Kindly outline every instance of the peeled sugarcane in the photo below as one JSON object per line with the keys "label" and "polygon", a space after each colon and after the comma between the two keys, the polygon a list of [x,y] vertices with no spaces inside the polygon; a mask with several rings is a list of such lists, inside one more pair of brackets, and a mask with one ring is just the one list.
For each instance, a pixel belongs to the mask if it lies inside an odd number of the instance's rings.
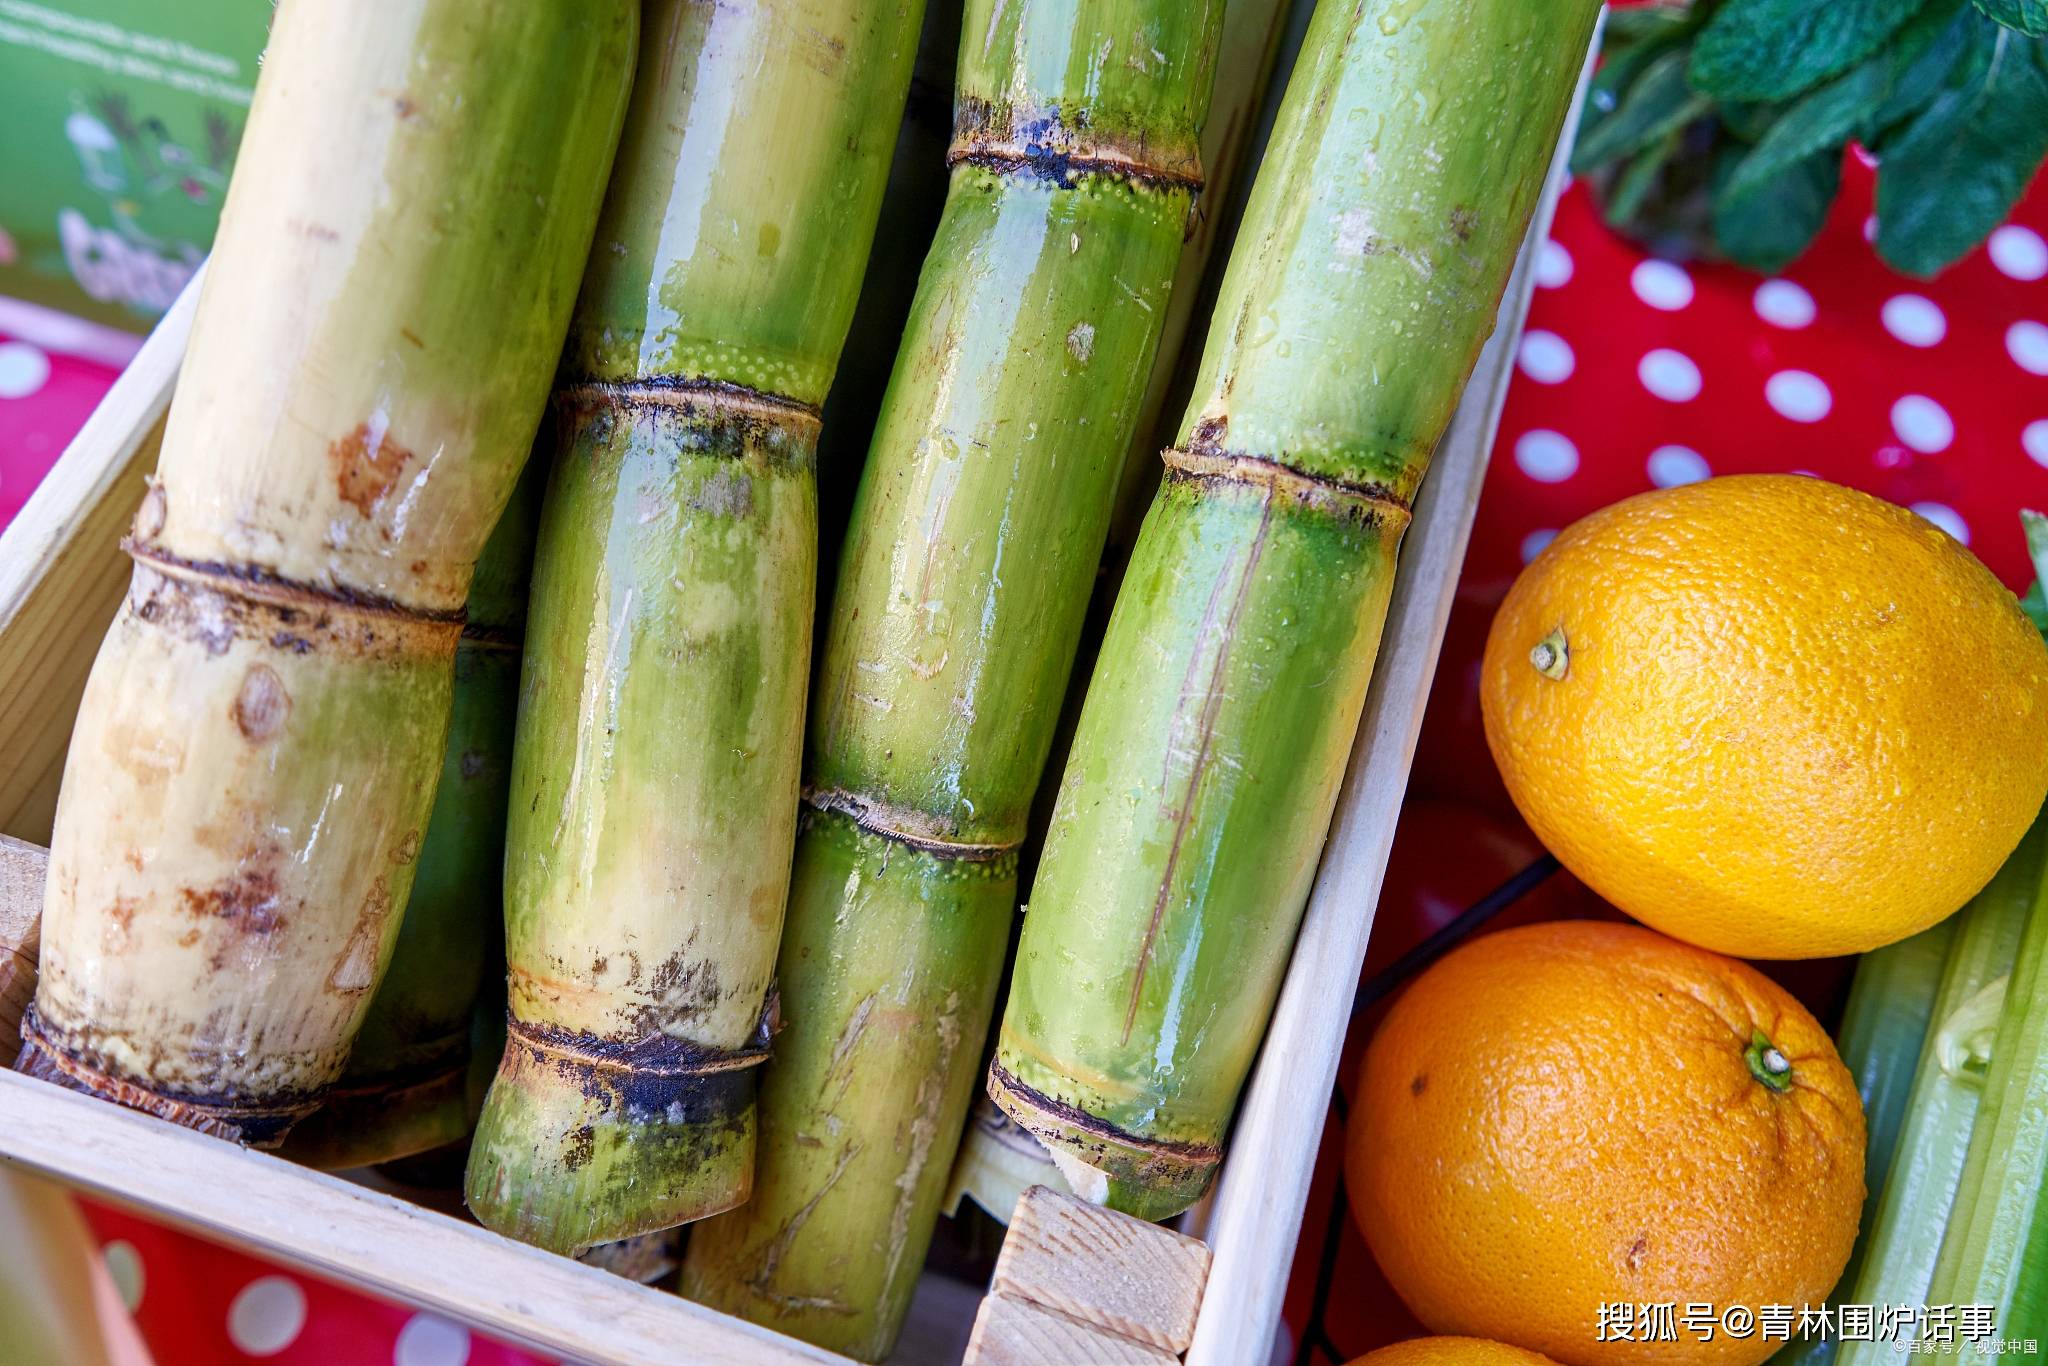
{"label": "peeled sugarcane", "polygon": [[969,0],[963,21],[948,201],[923,273],[852,517],[813,709],[807,799],[779,968],[785,1026],[764,1079],[759,1187],[749,1206],[694,1230],[685,1260],[685,1294],[834,1349],[877,1360],[895,1339],[923,1258],[976,1077],[1014,904],[1018,848],[1057,714],[1199,178],[1199,140],[1216,48],[1221,0]]}
{"label": "peeled sugarcane", "polygon": [[[481,988],[502,970],[502,874],[507,801],[529,573],[547,464],[531,460],[477,563],[454,663],[453,705],[440,777],[415,871],[412,892],[390,963],[356,1037],[346,1068],[318,1111],[292,1131],[287,1155],[316,1166],[339,1168],[385,1162],[460,1141],[473,1120],[470,1034]],[[502,1015],[502,991],[494,1007]]]}
{"label": "peeled sugarcane", "polygon": [[289,0],[277,16],[154,480],[133,522],[134,579],[89,679],[67,759],[44,907],[40,989],[25,1024],[21,1069],[244,1143],[277,1142],[340,1072],[397,937],[444,751],[454,656],[473,566],[531,448],[623,114],[637,24],[628,0],[390,0],[374,10],[322,0]]}
{"label": "peeled sugarcane", "polygon": [[1205,1190],[1279,986],[1372,673],[1409,506],[1488,332],[1544,178],[1598,9],[1590,0],[1323,0],[1312,19],[1233,253],[1180,439],[1137,544],[1094,672],[1033,889],[988,1087],[1006,1111],[1052,1150],[1077,1194],[1150,1219],[1177,1214]]}
{"label": "peeled sugarcane", "polygon": [[908,84],[922,7],[918,0],[805,0],[750,6],[650,0],[634,98],[556,393],[560,450],[544,504],[514,757],[506,863],[509,1036],[472,1145],[465,1190],[470,1209],[493,1230],[564,1253],[700,1219],[748,1198],[753,1176],[756,1070],[768,1052],[774,970],[794,839],[816,576],[818,414],[847,335]]}

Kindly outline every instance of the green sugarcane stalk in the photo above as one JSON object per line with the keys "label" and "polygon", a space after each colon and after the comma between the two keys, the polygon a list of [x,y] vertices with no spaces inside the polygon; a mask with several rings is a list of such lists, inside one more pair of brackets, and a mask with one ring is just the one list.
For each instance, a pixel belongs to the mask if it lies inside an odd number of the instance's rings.
{"label": "green sugarcane stalk", "polygon": [[[1926,1304],[1980,1109],[1987,1061],[2012,963],[2048,864],[2048,821],[2037,821],[1992,881],[1954,918],[1955,931],[1884,1185],[1872,1188],[1869,1235],[1853,1287],[1845,1282],[1842,1299],[1853,1304]],[[1897,1356],[1892,1342],[1839,1341],[1835,1358],[1843,1366],[1868,1366]]]}
{"label": "green sugarcane stalk", "polygon": [[466,1184],[469,1207],[491,1229],[565,1253],[699,1219],[748,1198],[753,1170],[756,1071],[767,1050],[774,969],[794,838],[816,575],[818,415],[847,333],[903,107],[922,9],[920,0],[799,0],[767,7],[650,0],[634,99],[563,366],[560,448],[542,517],[514,762],[506,866],[509,1039],[474,1138]]}
{"label": "green sugarcane stalk", "polygon": [[[1834,1307],[1845,1301],[1857,1283],[1873,1235],[1879,1203],[1903,1129],[1917,1063],[1926,1040],[1960,917],[1953,916],[1918,934],[1861,956],[1837,1037],[1839,1054],[1856,1079],[1866,1121],[1865,1183],[1870,1195],[1864,1202],[1858,1234],[1849,1259],[1828,1300]],[[1773,1356],[1777,1366],[1823,1366],[1834,1359],[1839,1342],[1833,1336],[1817,1333],[1795,1339]]]}
{"label": "green sugarcane stalk", "polygon": [[[2048,1333],[2048,1272],[2035,1231],[2048,1217],[2048,1098],[2048,944],[2048,858],[2013,857],[2032,878],[2015,886],[2016,899],[2024,905],[2024,927],[2010,965],[1968,1148],[1925,1299],[1927,1305],[1992,1305],[1999,1338],[2040,1338]],[[2039,821],[2020,849],[2032,854],[2048,842]],[[1961,1354],[1977,1361],[1993,1359],[1987,1343],[1967,1342]]]}
{"label": "green sugarcane stalk", "polygon": [[[1063,769],[1085,689],[1073,685],[1090,671],[1140,515],[1157,482],[1156,454],[1167,408],[1184,400],[1201,353],[1197,325],[1206,321],[1257,156],[1263,109],[1280,97],[1271,80],[1294,5],[1290,0],[1225,0],[1218,39],[1218,55],[1201,141],[1202,191],[1173,281],[1153,367],[1115,493],[1106,544],[1044,771]],[[999,1223],[1007,1224],[1024,1189],[1039,1184],[1065,1193],[1065,1180],[1044,1149],[997,1110],[985,1094],[974,1097],[940,1209],[951,1218],[963,1193]],[[1032,836],[1043,835],[1053,794],[1040,782],[1026,823]],[[1035,852],[1028,838],[1020,858],[1020,881],[1030,877]],[[1011,921],[1012,942],[1021,922]]]}
{"label": "green sugarcane stalk", "polygon": [[468,1135],[476,1112],[470,1088],[472,1019],[487,978],[500,975],[503,959],[501,894],[507,803],[529,578],[547,464],[538,458],[530,462],[478,561],[454,665],[454,691],[447,746],[406,914],[388,969],[375,994],[340,1080],[314,1114],[291,1132],[286,1155],[314,1166],[344,1168],[386,1162],[456,1142]]}
{"label": "green sugarcane stalk", "polygon": [[1462,4],[1324,0],[1312,20],[1223,284],[1194,398],[1135,550],[1091,682],[1030,902],[989,1087],[1000,1105],[1051,1149],[1078,1194],[1154,1220],[1182,1211],[1206,1188],[1281,980],[1364,701],[1412,499],[1486,338],[1546,172],[1598,11],[1590,0],[1463,0]]}
{"label": "green sugarcane stalk", "polygon": [[751,1205],[695,1231],[685,1257],[685,1294],[834,1349],[877,1360],[895,1339],[924,1255],[971,1094],[1002,961],[1029,803],[1043,766],[1107,527],[1116,480],[1137,420],[1199,174],[1199,139],[1216,51],[1220,0],[971,0],[963,17],[950,190],[893,373],[844,552],[812,716],[807,801],[779,970],[787,1025],[764,1081],[760,1187]]}
{"label": "green sugarcane stalk", "polygon": [[391,0],[370,16],[358,6],[291,0],[276,19],[156,472],[133,525],[134,580],[90,677],[67,760],[44,907],[40,990],[24,1029],[23,1069],[243,1143],[274,1144],[339,1075],[399,931],[445,748],[454,657],[473,567],[531,449],[624,111],[638,18],[627,0],[511,4],[501,0]]}

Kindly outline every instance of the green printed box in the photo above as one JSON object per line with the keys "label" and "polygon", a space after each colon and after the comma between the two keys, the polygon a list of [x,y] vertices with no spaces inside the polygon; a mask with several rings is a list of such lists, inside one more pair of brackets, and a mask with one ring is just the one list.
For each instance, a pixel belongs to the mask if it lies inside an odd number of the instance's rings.
{"label": "green printed box", "polygon": [[272,12],[271,0],[0,0],[0,296],[127,330],[144,332],[173,300],[211,245]]}

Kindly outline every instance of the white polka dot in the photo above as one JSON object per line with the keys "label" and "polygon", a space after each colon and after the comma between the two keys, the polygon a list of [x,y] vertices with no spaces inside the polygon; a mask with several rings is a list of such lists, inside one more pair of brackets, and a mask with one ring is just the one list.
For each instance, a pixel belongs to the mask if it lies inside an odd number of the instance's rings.
{"label": "white polka dot", "polygon": [[1574,263],[1567,249],[1555,241],[1545,240],[1538,250],[1534,270],[1535,281],[1538,286],[1546,288],[1559,288],[1571,281],[1574,271]]}
{"label": "white polka dot", "polygon": [[1933,524],[1964,545],[1969,544],[1970,534],[1967,525],[1954,509],[1942,503],[1924,501],[1912,504],[1910,510]]}
{"label": "white polka dot", "polygon": [[1917,347],[1931,347],[1941,342],[1946,334],[1946,319],[1938,305],[1923,296],[1912,294],[1899,294],[1887,300],[1881,310],[1883,324],[1888,332],[1899,341]]}
{"label": "white polka dot", "polygon": [[1540,329],[1531,329],[1524,334],[1518,353],[1520,368],[1531,379],[1543,384],[1558,384],[1571,376],[1575,361],[1570,345],[1556,333]]}
{"label": "white polka dot", "polygon": [[1703,456],[1691,448],[1675,444],[1658,447],[1647,459],[1647,473],[1652,483],[1658,488],[1668,488],[1701,481],[1710,477],[1711,471]]}
{"label": "white polka dot", "polygon": [[1789,329],[1802,329],[1813,322],[1817,311],[1813,298],[1806,289],[1788,280],[1773,279],[1760,283],[1753,296],[1753,307],[1760,318],[1777,327]]}
{"label": "white polka dot", "polygon": [[1521,561],[1526,564],[1532,561],[1546,549],[1555,539],[1558,534],[1557,529],[1543,528],[1529,532],[1521,541],[1519,549]]}
{"label": "white polka dot", "polygon": [[47,355],[39,348],[24,342],[0,342],[0,399],[20,399],[32,395],[42,388],[50,375],[50,364]]}
{"label": "white polka dot", "polygon": [[1766,381],[1765,396],[1771,407],[1781,415],[1791,420],[1806,423],[1818,422],[1827,416],[1832,406],[1832,396],[1826,384],[1817,376],[1801,370],[1785,370],[1774,374]]}
{"label": "white polka dot", "polygon": [[393,1366],[464,1366],[469,1357],[471,1341],[469,1332],[461,1326],[428,1314],[418,1314],[408,1320],[398,1335],[393,1352]]}
{"label": "white polka dot", "polygon": [[227,1326],[229,1339],[238,1349],[252,1356],[270,1356],[282,1351],[296,1340],[304,1326],[307,1310],[305,1295],[297,1283],[285,1277],[273,1275],[253,1280],[236,1295],[230,1307]]}
{"label": "white polka dot", "polygon": [[1517,441],[1514,454],[1517,466],[1529,477],[1540,482],[1555,483],[1569,479],[1579,468],[1579,453],[1571,441],[1557,432],[1544,429],[1534,429],[1523,434]]}
{"label": "white polka dot", "polygon": [[1687,402],[1698,396],[1703,384],[1698,367],[1690,358],[1675,350],[1660,348],[1646,353],[1638,364],[1639,380],[1650,393],[1671,402]]}
{"label": "white polka dot", "polygon": [[1672,263],[1654,259],[1646,259],[1638,264],[1632,273],[1631,282],[1633,290],[1643,303],[1663,311],[1676,311],[1684,308],[1692,302],[1695,292],[1693,281],[1684,268]]}
{"label": "white polka dot", "polygon": [[139,1252],[130,1241],[116,1239],[108,1242],[102,1249],[103,1264],[120,1297],[125,1308],[133,1314],[142,1302],[145,1285],[144,1269]]}
{"label": "white polka dot", "polygon": [[1941,405],[1931,398],[1921,395],[1907,395],[1896,401],[1892,407],[1890,416],[1894,431],[1903,444],[1923,454],[1933,454],[1947,449],[1953,442],[1955,431],[1953,420]]}
{"label": "white polka dot", "polygon": [[2029,423],[2022,431],[2022,446],[2031,459],[2044,468],[2048,468],[2048,419],[2039,419]]}
{"label": "white polka dot", "polygon": [[2048,327],[2037,321],[2022,320],[2011,325],[2006,334],[2006,346],[2014,362],[2029,373],[2039,376],[2048,376]]}
{"label": "white polka dot", "polygon": [[1862,229],[1862,234],[1865,241],[1874,243],[1879,233],[1879,223],[1876,215],[1869,215],[1865,220]]}
{"label": "white polka dot", "polygon": [[2008,224],[1997,229],[1991,234],[1988,244],[1990,258],[1997,269],[2010,278],[2025,281],[2039,280],[2048,275],[2048,244],[2037,231],[2015,224]]}

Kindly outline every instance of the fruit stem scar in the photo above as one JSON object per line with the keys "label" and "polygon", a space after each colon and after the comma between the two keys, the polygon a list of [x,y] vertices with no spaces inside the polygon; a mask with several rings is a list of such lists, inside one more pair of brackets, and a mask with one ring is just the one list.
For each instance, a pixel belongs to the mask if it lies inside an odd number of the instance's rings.
{"label": "fruit stem scar", "polygon": [[1744,1055],[1752,1076],[1758,1081],[1775,1091],[1783,1092],[1791,1088],[1792,1080],[1792,1066],[1788,1058],[1760,1031],[1756,1031]]}
{"label": "fruit stem scar", "polygon": [[1557,627],[1530,651],[1530,662],[1537,671],[1548,678],[1561,681],[1566,675],[1569,667],[1569,655],[1568,644],[1562,627]]}

